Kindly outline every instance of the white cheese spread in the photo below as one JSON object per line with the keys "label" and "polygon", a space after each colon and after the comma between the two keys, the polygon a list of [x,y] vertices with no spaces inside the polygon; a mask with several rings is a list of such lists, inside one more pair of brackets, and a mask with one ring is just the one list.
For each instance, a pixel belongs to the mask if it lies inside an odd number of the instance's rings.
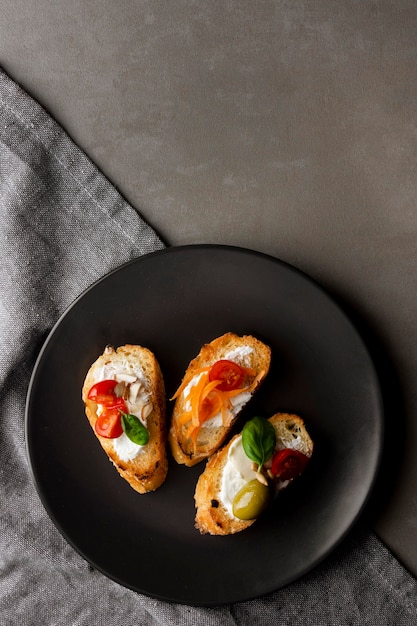
{"label": "white cheese spread", "polygon": [[129,461],[133,460],[144,446],[139,445],[130,440],[124,432],[118,437],[113,439],[113,447],[115,452],[120,459],[124,461]]}
{"label": "white cheese spread", "polygon": [[253,348],[249,346],[241,346],[225,354],[223,358],[235,362],[243,367],[250,367],[251,362],[249,356],[253,352]]}
{"label": "white cheese spread", "polygon": [[[127,360],[120,364],[109,363],[103,366],[97,377],[96,383],[105,380],[116,380],[118,383],[115,390],[117,396],[123,396],[129,413],[136,416],[146,428],[147,418],[152,410],[152,406],[145,376],[141,370],[132,366]],[[132,460],[143,450],[144,446],[134,443],[124,433],[119,437],[112,439],[114,450],[120,460],[127,462]],[[97,414],[101,414],[101,407],[98,406]]]}
{"label": "white cheese spread", "polygon": [[219,499],[231,517],[235,517],[233,514],[233,502],[236,495],[244,485],[256,478],[256,473],[252,468],[252,462],[245,454],[242,444],[242,437],[238,436],[232,443],[228,451],[227,460],[222,473],[221,482],[219,493]]}

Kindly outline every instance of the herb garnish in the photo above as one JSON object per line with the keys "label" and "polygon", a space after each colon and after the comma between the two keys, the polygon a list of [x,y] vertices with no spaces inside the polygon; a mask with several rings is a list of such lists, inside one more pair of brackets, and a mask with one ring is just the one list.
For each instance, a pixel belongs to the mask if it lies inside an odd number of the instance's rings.
{"label": "herb garnish", "polygon": [[149,432],[141,422],[136,416],[129,413],[125,413],[121,411],[121,422],[123,430],[128,438],[133,442],[139,445],[144,445],[148,443],[149,439]]}
{"label": "herb garnish", "polygon": [[253,461],[258,464],[258,472],[260,472],[265,462],[269,460],[273,454],[276,442],[276,435],[275,430],[270,422],[264,418],[257,416],[248,421],[245,425],[242,431],[242,443],[245,454]]}

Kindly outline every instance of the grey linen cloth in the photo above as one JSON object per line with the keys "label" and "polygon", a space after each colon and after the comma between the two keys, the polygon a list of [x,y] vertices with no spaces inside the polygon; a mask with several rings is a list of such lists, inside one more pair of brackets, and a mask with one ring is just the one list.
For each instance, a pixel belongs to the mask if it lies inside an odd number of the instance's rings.
{"label": "grey linen cloth", "polygon": [[1,500],[0,525],[0,626],[96,625],[213,624],[238,624],[410,626],[417,623],[417,583],[371,531],[358,526],[323,564],[291,585],[259,599],[217,608],[190,607],[149,598],[121,587],[90,567],[65,541],[44,510],[33,484],[25,451],[24,430],[25,398],[35,359],[48,332],[68,305],[86,288],[106,273],[128,260],[164,247],[156,233],[121,196],[48,114],[0,69],[0,251],[1,259],[0,442]]}

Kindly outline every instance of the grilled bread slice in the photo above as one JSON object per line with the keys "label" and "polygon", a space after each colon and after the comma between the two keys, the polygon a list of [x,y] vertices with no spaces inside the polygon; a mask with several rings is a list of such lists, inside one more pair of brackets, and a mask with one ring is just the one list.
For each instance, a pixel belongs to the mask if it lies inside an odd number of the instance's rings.
{"label": "grilled bread slice", "polygon": [[[210,458],[203,473],[199,477],[195,492],[196,517],[195,522],[196,527],[202,534],[225,535],[237,533],[251,526],[256,520],[259,515],[249,519],[241,519],[235,516],[233,510],[233,502],[240,490],[253,481],[260,487],[261,495],[265,496],[266,489],[268,500],[265,505],[283,489],[293,482],[295,475],[288,479],[273,476],[271,470],[271,460],[265,464],[265,470],[258,478],[254,463],[246,455],[242,446],[242,434],[234,435],[229,443]],[[274,454],[281,450],[287,449],[296,450],[306,457],[305,462],[310,458],[313,452],[313,442],[308,433],[302,419],[295,414],[277,413],[268,420],[272,425],[275,431],[276,439]],[[262,482],[257,483],[260,477]]]}
{"label": "grilled bread slice", "polygon": [[[85,404],[85,412],[90,424],[102,447],[121,476],[139,493],[145,493],[157,489],[165,480],[168,467],[166,449],[166,404],[164,382],[159,365],[153,353],[147,348],[136,345],[125,345],[115,349],[111,346],[106,347],[103,353],[91,366],[86,376],[82,390],[82,399]],[[98,395],[91,389],[99,382],[114,381],[115,388],[110,393],[116,397],[119,409],[123,398],[124,404],[122,410],[131,416],[128,424],[121,433],[113,431],[114,437],[109,437],[110,431],[104,432],[101,423],[106,415],[114,413],[121,420],[120,410],[108,408],[113,402],[102,393]],[[132,428],[128,427],[133,423],[133,432],[138,427],[141,435],[149,439],[143,446],[132,440]],[[120,421],[115,428],[121,431]]]}
{"label": "grilled bread slice", "polygon": [[[238,336],[230,331],[223,335],[204,345],[197,356],[190,362],[180,386],[173,398],[175,401],[168,438],[173,456],[177,463],[192,466],[212,455],[224,442],[244,406],[251,398],[269,371],[271,358],[271,351],[269,347],[251,335]],[[239,366],[242,377],[237,387],[229,386],[230,380],[217,385],[212,376],[212,367],[221,361],[226,361],[226,378],[227,376],[227,363],[231,361]],[[224,370],[218,374],[221,380]]]}

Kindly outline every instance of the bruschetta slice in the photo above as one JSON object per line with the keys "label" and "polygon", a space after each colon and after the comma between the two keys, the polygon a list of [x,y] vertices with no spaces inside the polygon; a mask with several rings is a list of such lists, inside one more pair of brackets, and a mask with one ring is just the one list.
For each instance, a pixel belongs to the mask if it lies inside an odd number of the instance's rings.
{"label": "bruschetta slice", "polygon": [[231,331],[203,346],[198,354],[189,364],[182,381],[172,399],[175,400],[168,437],[172,454],[177,463],[191,466],[211,456],[225,441],[243,408],[256,392],[269,371],[271,359],[271,350],[267,345],[251,335],[239,336]]}
{"label": "bruschetta slice", "polygon": [[157,359],[149,349],[136,345],[124,345],[116,349],[110,346],[106,347],[103,353],[91,366],[86,376],[82,390],[82,399],[85,405],[85,413],[92,428],[103,449],[111,460],[119,473],[130,485],[133,489],[142,494],[157,489],[165,480],[168,467],[166,449],[166,404],[164,382]]}
{"label": "bruschetta slice", "polygon": [[195,526],[202,534],[221,535],[230,535],[244,530],[253,524],[266,509],[279,492],[289,486],[305,469],[313,452],[313,442],[307,431],[303,420],[295,414],[277,413],[269,419],[256,417],[246,423],[241,433],[234,436],[229,443],[210,458],[196,485],[195,496],[196,513]]}

